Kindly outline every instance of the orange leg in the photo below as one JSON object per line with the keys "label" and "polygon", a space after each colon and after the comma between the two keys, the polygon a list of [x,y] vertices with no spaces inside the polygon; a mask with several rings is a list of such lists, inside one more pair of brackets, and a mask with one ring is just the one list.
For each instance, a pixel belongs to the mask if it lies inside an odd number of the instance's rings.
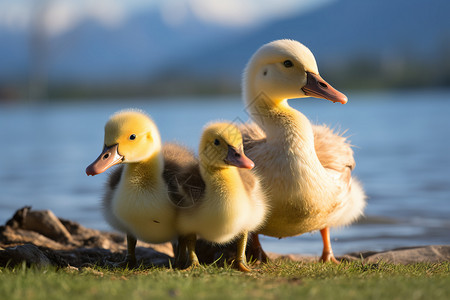
{"label": "orange leg", "polygon": [[339,264],[339,263],[334,256],[333,252],[332,251],[330,237],[330,231],[328,227],[327,227],[321,230],[320,231],[323,242],[323,250],[322,255],[320,259],[321,262],[330,262],[330,261],[334,263]]}

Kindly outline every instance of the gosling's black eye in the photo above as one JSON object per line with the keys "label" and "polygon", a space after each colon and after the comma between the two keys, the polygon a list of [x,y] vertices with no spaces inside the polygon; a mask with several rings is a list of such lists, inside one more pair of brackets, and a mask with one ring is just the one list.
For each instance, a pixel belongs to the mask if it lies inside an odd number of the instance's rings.
{"label": "gosling's black eye", "polygon": [[131,134],[133,135],[130,135],[129,139],[131,140],[135,140],[136,139],[136,135],[135,134]]}
{"label": "gosling's black eye", "polygon": [[214,140],[214,145],[218,146],[219,144],[220,146],[220,141],[217,139]]}
{"label": "gosling's black eye", "polygon": [[293,67],[293,64],[291,60],[287,60],[283,62],[283,65],[287,68]]}

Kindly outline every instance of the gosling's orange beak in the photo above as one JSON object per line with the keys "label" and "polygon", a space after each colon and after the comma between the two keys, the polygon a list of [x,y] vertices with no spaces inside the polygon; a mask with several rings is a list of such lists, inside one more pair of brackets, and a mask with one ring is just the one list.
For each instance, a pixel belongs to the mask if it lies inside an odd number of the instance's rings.
{"label": "gosling's orange beak", "polygon": [[247,157],[245,156],[244,152],[237,149],[236,148],[229,145],[228,147],[228,151],[227,156],[224,161],[227,164],[235,166],[239,168],[241,168],[252,169],[254,166],[254,162]]}
{"label": "gosling's orange beak", "polygon": [[346,104],[348,100],[344,94],[340,92],[335,89],[323,79],[320,75],[311,73],[312,72],[307,72],[307,81],[306,85],[301,90],[308,96],[317,98],[321,98],[329,100],[333,102],[338,102],[342,104]]}
{"label": "gosling's orange beak", "polygon": [[93,176],[102,173],[114,165],[122,162],[123,158],[118,152],[118,144],[109,147],[105,146],[102,152],[98,158],[86,168],[86,174]]}

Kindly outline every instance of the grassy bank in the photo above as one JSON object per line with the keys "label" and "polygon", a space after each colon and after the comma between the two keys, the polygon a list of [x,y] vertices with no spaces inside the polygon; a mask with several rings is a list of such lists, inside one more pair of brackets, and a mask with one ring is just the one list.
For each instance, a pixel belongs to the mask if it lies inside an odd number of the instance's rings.
{"label": "grassy bank", "polygon": [[183,271],[161,268],[130,270],[110,270],[101,268],[65,269],[43,269],[20,267],[13,269],[0,269],[0,294],[2,299],[130,299],[237,299],[285,299],[289,298],[322,299],[446,299],[450,293],[450,263],[431,264],[397,265],[381,263],[373,265],[365,265],[360,262],[344,263],[340,265],[275,261],[249,274],[244,274],[230,269],[211,266],[204,268],[187,271]]}

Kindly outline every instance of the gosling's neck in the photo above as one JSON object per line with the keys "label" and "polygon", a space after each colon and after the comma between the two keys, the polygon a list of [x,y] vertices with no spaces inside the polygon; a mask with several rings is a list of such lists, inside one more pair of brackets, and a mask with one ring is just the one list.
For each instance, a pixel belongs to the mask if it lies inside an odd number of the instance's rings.
{"label": "gosling's neck", "polygon": [[163,163],[163,157],[160,151],[156,151],[156,152],[146,159],[138,162],[126,164],[124,172],[125,178],[129,178],[127,182],[130,186],[141,189],[156,189],[161,186],[161,184],[163,181],[162,177],[164,161]]}
{"label": "gosling's neck", "polygon": [[[275,103],[264,98],[264,96],[259,96],[258,99],[248,106],[247,109],[253,121],[259,125],[265,132],[268,142],[284,143],[288,141],[292,141],[296,144],[301,143],[302,148],[314,148],[314,139],[312,127],[310,121],[300,112],[292,108],[288,103],[287,99],[283,99]],[[247,103],[249,102],[247,98]]]}
{"label": "gosling's neck", "polygon": [[[329,183],[329,177],[319,160],[315,150],[313,129],[311,123],[305,115],[289,106],[287,99],[279,101],[275,106],[272,102],[262,101],[259,105],[252,105],[248,107],[249,112],[252,118],[266,133],[267,143],[273,145],[280,150],[283,154],[287,154],[287,158],[290,163],[292,172],[298,172],[297,176],[309,179],[302,182],[305,184]],[[267,104],[272,103],[272,106]]]}
{"label": "gosling's neck", "polygon": [[229,167],[219,168],[205,165],[201,164],[200,169],[201,175],[204,180],[206,184],[207,194],[211,193],[215,195],[219,195],[221,199],[234,199],[233,195],[237,194],[242,184],[238,170],[236,167]]}

